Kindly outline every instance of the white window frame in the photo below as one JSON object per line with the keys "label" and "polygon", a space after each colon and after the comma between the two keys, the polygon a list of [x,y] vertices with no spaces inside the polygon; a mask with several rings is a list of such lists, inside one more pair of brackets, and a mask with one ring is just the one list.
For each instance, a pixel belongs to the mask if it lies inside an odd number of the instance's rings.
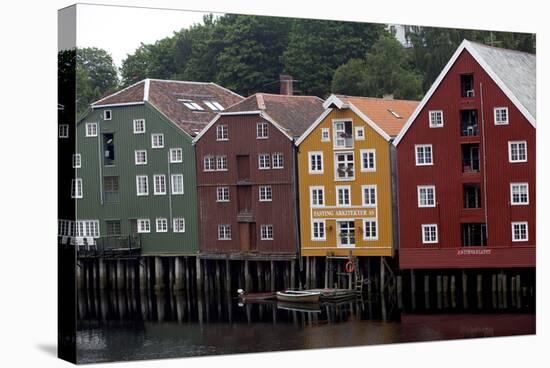
{"label": "white window frame", "polygon": [[[508,107],[495,107],[494,110],[494,124],[497,125],[509,125],[509,112]],[[506,120],[502,120],[498,119],[499,116],[502,111],[505,111],[506,116]]]}
{"label": "white window frame", "polygon": [[[376,161],[376,149],[363,149],[361,150],[360,151],[360,171],[363,172],[376,172],[376,166],[377,168]],[[373,163],[374,167],[372,168],[368,168],[364,167],[364,162],[363,157],[365,154],[369,154],[370,153],[374,154],[373,155]]]}
{"label": "white window frame", "polygon": [[[137,175],[136,178],[136,195],[139,196],[148,196],[149,194],[148,176],[146,175]],[[140,179],[145,179],[145,187],[146,191],[142,192],[140,192]]]}
{"label": "white window frame", "polygon": [[[323,152],[321,151],[311,151],[309,152],[308,153],[308,173],[313,175],[318,174],[324,174],[324,161]],[[317,168],[312,168],[312,161],[311,161],[313,156],[320,156],[321,168],[320,170],[317,170]]]}
{"label": "white window frame", "polygon": [[268,139],[269,137],[268,123],[266,122],[259,122],[256,124],[257,132],[256,138],[259,139]]}
{"label": "white window frame", "polygon": [[228,162],[227,155],[217,155],[216,158],[216,171],[227,171],[228,169]]}
{"label": "white window frame", "polygon": [[[355,219],[340,219],[336,220],[336,229],[337,247],[342,248],[355,248],[357,244],[357,228],[355,223]],[[339,232],[340,232],[339,225],[343,222],[349,222],[353,223],[354,232],[354,236],[355,240],[354,244],[342,244]]]}
{"label": "white window frame", "polygon": [[[112,120],[112,110],[108,109],[109,110],[104,110],[103,113],[103,119],[104,121],[108,121]],[[107,114],[109,114],[109,116],[107,119]]]}
{"label": "white window frame", "polygon": [[[374,241],[378,240],[379,229],[378,228],[378,222],[376,218],[365,218],[362,220],[363,228],[363,232],[362,230],[363,236],[363,240],[368,241]],[[375,236],[369,235],[371,236],[367,236],[367,223],[371,224],[374,223],[374,227],[376,235]]]}
{"label": "white window frame", "polygon": [[138,233],[149,233],[151,232],[150,219],[140,218],[141,219],[137,219],[137,229]]}
{"label": "white window frame", "polygon": [[228,125],[226,124],[220,124],[216,126],[216,141],[227,141],[229,140],[228,135]]}
{"label": "white window frame", "polygon": [[[310,197],[310,207],[315,208],[320,208],[325,207],[326,200],[325,197],[325,187],[323,186],[311,186],[309,187]],[[314,201],[314,191],[321,191],[322,195],[322,204],[315,204]],[[317,194],[317,199],[319,199],[319,197]]]}
{"label": "white window frame", "polygon": [[99,220],[80,220],[76,221],[74,231],[76,237],[81,237],[85,238],[89,237],[94,238],[100,238],[100,233]]}
{"label": "white window frame", "polygon": [[[528,226],[528,222],[526,221],[518,221],[516,222],[511,222],[512,238],[512,242],[525,242],[529,241]],[[516,238],[515,233],[515,226],[522,226],[525,225],[525,238]]]}
{"label": "white window frame", "polygon": [[71,198],[78,199],[84,198],[83,197],[83,187],[82,178],[73,178],[71,182]]}
{"label": "white window frame", "polygon": [[[283,153],[279,152],[277,152],[272,154],[272,169],[284,169],[284,158]],[[281,165],[279,167],[279,156]],[[277,167],[276,165],[277,162]]]}
{"label": "white window frame", "polygon": [[[147,165],[147,150],[135,150],[135,165]],[[142,162],[141,163],[138,159],[140,154],[141,154],[144,153],[144,161]]]}
{"label": "white window frame", "polygon": [[80,153],[76,153],[72,155],[72,167],[75,168],[81,168],[81,155]]}
{"label": "white window frame", "polygon": [[[274,238],[273,229],[273,225],[271,224],[263,224],[262,226],[261,224],[260,230],[261,240],[273,240]],[[269,230],[271,231],[271,235],[269,234]],[[265,235],[264,233],[265,231]]]}
{"label": "white window frame", "polygon": [[203,171],[206,172],[211,172],[216,171],[216,157],[213,155],[205,155],[203,161]]}
{"label": "white window frame", "polygon": [[[438,225],[436,224],[422,224],[421,227],[421,233],[422,243],[425,244],[435,244],[439,242],[438,233]],[[435,228],[435,240],[427,239],[425,235],[426,235],[426,229],[432,230],[431,229],[431,228]],[[430,230],[430,234],[431,236],[431,232]]]}
{"label": "white window frame", "polygon": [[[313,219],[311,222],[311,240],[314,241],[326,241],[326,220],[322,219]],[[321,237],[315,237],[315,224],[322,224],[323,230],[323,236]]]}
{"label": "white window frame", "polygon": [[[271,161],[271,157],[270,154],[266,153],[261,153],[259,154],[258,155],[258,169],[261,170],[267,170],[271,169],[270,164],[271,164],[270,159]],[[265,166],[262,167],[262,160],[264,164],[267,163],[267,167]]]}
{"label": "white window frame", "polygon": [[88,137],[97,137],[98,135],[98,126],[96,122],[85,123],[85,136]]}
{"label": "white window frame", "polygon": [[[332,121],[333,137],[333,149],[336,150],[349,150],[354,148],[354,137],[353,120],[351,119],[333,119]],[[352,127],[352,132],[351,143],[353,143],[349,147],[345,145],[341,146],[337,145],[338,139],[336,134],[340,131],[336,129],[336,125],[340,123],[344,123],[344,133],[345,131],[345,124],[346,122],[350,122]]]}
{"label": "white window frame", "polygon": [[58,137],[61,138],[69,138],[69,124],[60,124],[58,127]]}
{"label": "white window frame", "polygon": [[355,140],[365,140],[365,131],[364,126],[357,126],[353,129],[355,129]]}
{"label": "white window frame", "polygon": [[[521,182],[523,183],[510,183],[510,204],[513,206],[522,206],[529,205],[529,184],[525,182]],[[519,201],[514,201],[514,189],[516,186],[520,191],[522,187],[525,187],[526,197],[526,202],[522,202],[521,199],[521,192],[518,193],[519,197]]]}
{"label": "white window frame", "polygon": [[230,194],[229,187],[225,186],[221,187],[217,187],[216,190],[216,202],[230,202]]}
{"label": "white window frame", "polygon": [[[154,176],[153,174],[154,190],[154,195],[166,195],[166,186],[167,188],[166,181],[166,176],[163,174],[155,174]],[[157,184],[157,179],[159,179],[158,183]]]}
{"label": "white window frame", "polygon": [[159,233],[164,233],[168,232],[168,222],[167,218],[156,218],[156,232]]}
{"label": "white window frame", "polygon": [[[219,224],[218,227],[218,240],[231,240],[231,225],[229,224]],[[222,228],[223,229],[223,235],[222,233]]]}
{"label": "white window frame", "polygon": [[[272,190],[272,186],[268,185],[262,185],[258,187],[258,194],[259,202],[272,202],[273,194]],[[265,195],[262,195],[262,191],[263,189],[263,194]],[[269,192],[269,196],[267,195]]]}
{"label": "white window frame", "polygon": [[170,163],[182,163],[183,161],[183,155],[182,148],[170,148]]}
{"label": "white window frame", "polygon": [[[433,148],[432,144],[416,144],[415,147],[415,160],[416,166],[433,166]],[[430,148],[430,162],[426,162],[426,148]],[[423,155],[422,153],[422,158],[424,162],[420,162],[419,149],[422,149]]]}
{"label": "white window frame", "polygon": [[173,232],[176,233],[184,233],[185,231],[185,218],[181,217],[175,217],[177,218],[173,218]]}
{"label": "white window frame", "polygon": [[321,142],[329,142],[331,141],[330,134],[330,128],[321,128]]}
{"label": "white window frame", "polygon": [[[362,204],[364,207],[375,208],[377,207],[377,185],[363,185],[361,186]],[[374,203],[369,203],[367,203],[365,193],[366,188],[367,189],[371,190],[372,188],[374,191]],[[370,194],[369,196],[369,202],[370,202]]]}
{"label": "white window frame", "polygon": [[[428,112],[429,116],[429,127],[432,128],[440,128],[444,127],[444,117],[443,110],[431,110]],[[436,118],[435,120],[435,116],[438,114],[439,114],[441,118],[441,123],[439,124],[435,124]]]}
{"label": "white window frame", "polygon": [[[355,163],[355,152],[353,151],[338,151],[334,152],[334,180],[337,181],[354,181],[356,176],[357,167]],[[338,155],[349,155],[350,153],[353,157],[353,176],[351,177],[344,177],[342,178],[338,176],[338,164],[339,162],[337,158]],[[350,163],[348,162],[346,158],[346,162]]]}
{"label": "white window frame", "polygon": [[[527,141],[523,140],[524,141],[509,141],[508,144],[508,154],[509,162],[512,163],[518,163],[527,162],[528,160]],[[512,155],[512,146],[514,145],[518,145],[518,158],[519,156],[519,145],[521,145],[522,143],[525,147],[525,159],[521,159],[513,160]]]}
{"label": "white window frame", "polygon": [[[145,134],[146,132],[146,123],[145,119],[133,119],[133,134]],[[142,130],[138,129],[140,123],[142,123]]]}
{"label": "white window frame", "polygon": [[[436,202],[437,204],[436,197],[436,190],[435,185],[418,185],[417,188],[417,203],[419,208],[431,208],[436,207]],[[421,194],[420,194],[423,189],[430,190],[430,188],[433,192],[433,205],[429,204],[422,204],[421,201]],[[426,202],[428,202],[428,192],[426,192]]]}
{"label": "white window frame", "polygon": [[[164,148],[164,134],[162,133],[152,133],[151,136],[151,148],[154,149]],[[161,144],[158,144],[158,137],[162,141]],[[156,141],[157,139],[157,143]]]}
{"label": "white window frame", "polygon": [[[336,202],[336,206],[339,207],[351,207],[352,203],[352,197],[351,186],[349,185],[337,185],[336,187],[335,185]],[[340,204],[339,201],[339,196],[340,190],[347,190],[349,200],[347,204]]]}
{"label": "white window frame", "polygon": [[[183,174],[171,174],[171,194],[174,195],[183,195],[184,193],[184,178]],[[181,190],[176,190],[175,185],[179,180],[181,183]]]}

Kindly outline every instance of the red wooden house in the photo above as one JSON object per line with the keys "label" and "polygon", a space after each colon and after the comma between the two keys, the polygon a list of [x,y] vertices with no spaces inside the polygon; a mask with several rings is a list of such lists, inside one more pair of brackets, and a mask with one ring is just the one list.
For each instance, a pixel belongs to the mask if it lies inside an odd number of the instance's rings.
{"label": "red wooden house", "polygon": [[400,247],[399,261],[401,269],[488,268],[535,267],[535,151],[536,110],[535,99],[535,55],[482,45],[465,40],[459,47],[394,142],[397,152],[397,169]]}
{"label": "red wooden house", "polygon": [[299,248],[297,222],[295,149],[294,142],[323,112],[322,101],[319,97],[307,96],[277,95],[258,93],[227,109],[211,122],[195,139],[197,167],[197,181],[200,225],[199,234],[200,252],[205,257],[229,256],[234,259],[295,259]]}

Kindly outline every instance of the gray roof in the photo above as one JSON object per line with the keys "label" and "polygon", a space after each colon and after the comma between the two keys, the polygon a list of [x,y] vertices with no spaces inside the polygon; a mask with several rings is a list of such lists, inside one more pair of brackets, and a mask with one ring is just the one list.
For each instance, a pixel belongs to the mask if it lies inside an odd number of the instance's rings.
{"label": "gray roof", "polygon": [[532,116],[536,119],[536,56],[532,54],[489,46],[469,41],[471,46],[487,64]]}

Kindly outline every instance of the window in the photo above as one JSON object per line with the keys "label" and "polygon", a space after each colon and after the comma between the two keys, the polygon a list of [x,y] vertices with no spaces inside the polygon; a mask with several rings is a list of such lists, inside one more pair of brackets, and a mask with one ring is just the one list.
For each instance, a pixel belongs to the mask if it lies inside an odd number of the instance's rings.
{"label": "window", "polygon": [[375,219],[364,219],[363,222],[363,239],[366,240],[376,240],[378,239],[377,226],[377,220]]}
{"label": "window", "polygon": [[310,205],[313,207],[320,207],[324,206],[324,187],[310,187]]}
{"label": "window", "polygon": [[181,233],[185,232],[185,219],[183,218],[174,218],[173,221],[173,232],[177,233]]}
{"label": "window", "polygon": [[107,166],[114,166],[115,162],[114,141],[114,134],[112,133],[105,133],[107,134],[103,134],[103,150],[104,165]]}
{"label": "window", "polygon": [[182,163],[182,149],[180,148],[171,148],[170,151],[170,163]]}
{"label": "window", "polygon": [[358,140],[364,140],[365,138],[364,131],[364,127],[360,126],[361,127],[355,127],[355,139]]}
{"label": "window", "polygon": [[135,165],[146,165],[147,163],[147,151],[145,150],[135,150]]}
{"label": "window", "polygon": [[418,207],[435,207],[435,186],[419,186],[417,187],[418,201]]}
{"label": "window", "polygon": [[81,154],[77,153],[78,154],[73,154],[72,159],[72,167],[75,168],[80,168],[81,166]]}
{"label": "window", "polygon": [[226,224],[220,224],[222,225],[218,225],[218,240],[231,240],[231,229],[230,225]]}
{"label": "window", "polygon": [[146,131],[145,119],[134,119],[133,122],[133,133],[136,134],[144,134]]}
{"label": "window", "polygon": [[487,240],[486,223],[462,223],[461,228],[462,246],[464,247],[475,246],[473,247],[483,246],[487,246]]}
{"label": "window", "polygon": [[205,101],[207,100],[203,101],[205,105],[209,107],[211,110],[216,111],[220,111],[224,110],[223,106],[216,101]]}
{"label": "window", "polygon": [[444,122],[443,121],[443,111],[441,110],[437,110],[433,111],[429,111],[429,127],[432,128],[436,128],[443,127]]}
{"label": "window", "polygon": [[273,240],[273,225],[261,225],[261,240]]}
{"label": "window", "polygon": [[362,205],[368,207],[376,207],[377,203],[377,186],[375,185],[363,185],[362,188]]}
{"label": "window", "polygon": [[460,136],[479,136],[479,131],[477,114],[477,110],[470,109],[466,110],[460,110]]}
{"label": "window", "polygon": [[103,119],[107,121],[112,119],[112,111],[110,110],[104,110],[103,115]]}
{"label": "window", "polygon": [[321,141],[324,142],[329,142],[330,140],[330,129],[328,128],[321,128]]}
{"label": "window", "polygon": [[106,227],[106,232],[107,236],[120,236],[121,234],[121,224],[120,220],[107,220],[105,221]]}
{"label": "window", "polygon": [[528,205],[529,203],[528,183],[510,183],[511,201],[511,205]]}
{"label": "window", "polygon": [[309,162],[309,173],[312,174],[322,174],[324,173],[323,162],[323,152],[308,152]]}
{"label": "window", "polygon": [[471,98],[474,97],[474,88],[473,75],[471,74],[464,74],[460,76],[461,82],[461,97]]}
{"label": "window", "polygon": [[58,134],[59,138],[69,138],[69,125],[67,124],[60,124],[58,128],[59,129]]}
{"label": "window", "polygon": [[479,172],[480,170],[480,149],[479,144],[461,144],[462,158],[462,170],[464,173]]}
{"label": "window", "polygon": [[283,154],[281,153],[274,153],[272,156],[272,168],[275,169],[281,169],[284,167],[283,164]]}
{"label": "window", "polygon": [[166,218],[156,218],[156,232],[167,232],[168,230],[168,223]]}
{"label": "window", "polygon": [[270,186],[259,186],[259,201],[261,202],[272,201],[272,187]]}
{"label": "window", "polygon": [[58,236],[74,236],[74,221],[66,220],[58,220]]}
{"label": "window", "polygon": [[221,155],[216,157],[217,165],[217,170],[220,171],[227,171],[227,156],[225,155]]}
{"label": "window", "polygon": [[137,219],[137,227],[138,233],[149,233],[150,231],[150,220],[148,219]]}
{"label": "window", "polygon": [[416,165],[419,166],[433,165],[432,149],[432,145],[430,144],[424,144],[422,145],[415,145],[416,155]]}
{"label": "window", "polygon": [[173,195],[185,194],[184,193],[184,181],[183,174],[172,174],[171,177],[171,191]]}
{"label": "window", "polygon": [[75,178],[77,179],[72,179],[71,186],[71,198],[83,198],[82,181],[82,179],[80,178]]}
{"label": "window", "polygon": [[345,247],[351,247],[355,246],[355,225],[354,221],[337,221],[337,230],[338,246]]}
{"label": "window", "polygon": [[215,157],[210,155],[204,157],[204,171],[215,171],[216,167]]}
{"label": "window", "polygon": [[422,234],[422,243],[425,244],[430,244],[437,243],[438,241],[438,228],[437,224],[423,224],[422,226],[421,224]]}
{"label": "window", "polygon": [[464,208],[481,208],[481,188],[480,183],[464,183],[463,186],[463,200]]}
{"label": "window", "polygon": [[257,139],[267,139],[268,137],[268,123],[262,122],[261,123],[257,123]]}
{"label": "window", "polygon": [[353,152],[348,152],[346,153],[335,153],[335,180],[354,180],[354,156]]}
{"label": "window", "polygon": [[508,108],[506,107],[495,107],[494,110],[494,124],[497,125],[505,125],[509,124]]}
{"label": "window", "polygon": [[351,193],[350,194],[351,188],[352,187],[348,186],[338,186],[336,187],[337,195],[337,206],[350,206],[351,204],[351,197],[350,199]]}
{"label": "window", "polygon": [[98,133],[97,132],[97,123],[86,123],[86,132],[85,136],[88,137],[96,137]]}
{"label": "window", "polygon": [[154,182],[154,195],[165,195],[166,193],[166,182],[165,175],[155,175],[153,176]]}
{"label": "window", "polygon": [[352,123],[352,121],[334,121],[333,125],[334,125],[333,129],[334,133],[334,148],[352,148],[353,146]]}
{"label": "window", "polygon": [[376,171],[376,153],[374,149],[370,149],[366,150],[361,150],[361,171],[364,172],[372,172]]}
{"label": "window", "polygon": [[189,109],[193,111],[202,111],[205,109],[197,103],[192,100],[188,99],[178,99],[178,101],[180,101]]}
{"label": "window", "polygon": [[99,220],[82,220],[76,222],[76,237],[87,237],[100,238]]}
{"label": "window", "polygon": [[229,202],[229,187],[218,187],[217,190],[217,202]]}
{"label": "window", "polygon": [[269,169],[270,167],[270,155],[268,154],[259,154],[258,159],[259,157],[259,169],[262,170]]}
{"label": "window", "polygon": [[228,139],[228,126],[226,125],[218,125],[216,128],[216,140],[219,141],[227,141]]}
{"label": "window", "polygon": [[512,242],[528,241],[528,223],[526,222],[512,222]]}
{"label": "window", "polygon": [[525,141],[510,141],[509,143],[508,141],[509,147],[509,162],[513,163],[516,162],[527,162],[527,142]]}
{"label": "window", "polygon": [[151,137],[151,142],[152,148],[163,148],[164,146],[164,135],[160,133],[156,133],[158,134],[152,134]]}
{"label": "window", "polygon": [[144,196],[148,195],[148,176],[139,175],[137,176],[136,177],[136,186],[137,196]]}
{"label": "window", "polygon": [[119,203],[119,176],[105,176],[103,179],[104,201],[106,203]]}
{"label": "window", "polygon": [[325,227],[326,227],[325,220],[313,220],[312,223],[312,234],[311,236],[314,241],[322,240],[326,240],[326,236]]}

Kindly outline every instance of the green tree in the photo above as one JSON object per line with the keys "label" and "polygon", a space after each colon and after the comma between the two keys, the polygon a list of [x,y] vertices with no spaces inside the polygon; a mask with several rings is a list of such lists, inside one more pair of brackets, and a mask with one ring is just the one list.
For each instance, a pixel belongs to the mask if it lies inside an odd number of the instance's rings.
{"label": "green tree", "polygon": [[364,59],[350,59],[347,63],[343,64],[336,69],[332,80],[331,89],[332,93],[349,95],[360,96],[365,94],[365,88],[367,77],[367,66]]}

